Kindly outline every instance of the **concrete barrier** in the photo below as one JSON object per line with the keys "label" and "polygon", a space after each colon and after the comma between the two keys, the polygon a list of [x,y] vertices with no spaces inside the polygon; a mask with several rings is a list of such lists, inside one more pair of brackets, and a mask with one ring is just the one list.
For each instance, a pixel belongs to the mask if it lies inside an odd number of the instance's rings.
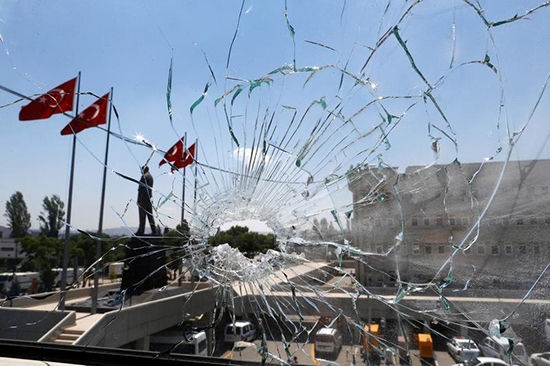
{"label": "concrete barrier", "polygon": [[212,311],[215,305],[215,298],[216,288],[211,287],[171,297],[148,302],[105,313],[101,319],[90,328],[76,341],[75,345],[107,347],[119,347],[131,342],[138,340],[176,325],[184,320]]}
{"label": "concrete barrier", "polygon": [[[8,308],[26,308],[43,304],[59,302],[60,295],[60,291],[53,292],[22,296],[12,300],[3,302],[1,307]],[[66,301],[68,301],[87,296],[91,296],[92,287],[87,287],[83,288],[73,289],[67,292]],[[120,283],[111,283],[113,284],[101,285],[99,287],[99,291],[103,291],[107,290],[120,288]]]}

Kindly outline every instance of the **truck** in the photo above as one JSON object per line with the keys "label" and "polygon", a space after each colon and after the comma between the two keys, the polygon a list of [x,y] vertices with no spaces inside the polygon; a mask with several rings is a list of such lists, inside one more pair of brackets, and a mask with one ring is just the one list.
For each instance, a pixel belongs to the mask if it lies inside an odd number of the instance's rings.
{"label": "truck", "polygon": [[433,351],[433,341],[430,333],[415,333],[413,337],[415,345],[418,346],[419,352],[419,357],[426,359],[432,359],[434,354]]}
{"label": "truck", "polygon": [[322,358],[326,357],[337,358],[342,348],[343,341],[341,333],[337,329],[333,328],[322,328],[315,334],[315,342],[314,346],[315,352],[315,358],[319,357]]}
{"label": "truck", "polygon": [[379,338],[381,338],[381,333],[380,335],[381,328],[379,324],[372,323],[370,326],[367,323],[364,327],[363,338],[363,351],[370,351],[380,347]]}
{"label": "truck", "polygon": [[25,292],[29,290],[33,284],[37,285],[40,280],[40,274],[37,272],[7,272],[3,273],[0,273],[0,293],[7,295],[12,293],[12,288],[15,281],[19,287],[19,293]]}
{"label": "truck", "polygon": [[[56,277],[54,283],[56,288],[61,286],[61,284],[63,269],[61,268],[53,268],[52,271],[56,273]],[[74,269],[72,268],[67,268],[67,284],[70,284],[74,282]],[[77,278],[84,272],[85,268],[83,267],[78,267]]]}

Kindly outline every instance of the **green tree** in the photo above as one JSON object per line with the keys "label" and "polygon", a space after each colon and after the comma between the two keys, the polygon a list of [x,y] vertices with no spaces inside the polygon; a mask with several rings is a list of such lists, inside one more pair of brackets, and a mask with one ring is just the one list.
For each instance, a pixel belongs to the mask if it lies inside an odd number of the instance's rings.
{"label": "green tree", "polygon": [[52,269],[60,266],[64,245],[64,244],[60,239],[43,236],[39,237],[25,237],[18,240],[22,246],[22,251],[26,253],[27,257],[22,265],[27,269],[37,271],[40,273],[40,277],[44,291],[50,291],[55,284],[56,273]]}
{"label": "green tree", "polygon": [[46,196],[43,201],[42,205],[43,209],[38,218],[40,222],[40,230],[45,236],[50,237],[57,238],[59,234],[59,231],[62,227],[65,213],[63,209],[64,209],[64,203],[61,199],[57,194],[53,194],[50,198]]}
{"label": "green tree", "polygon": [[12,231],[10,236],[13,238],[18,238],[26,236],[31,226],[31,217],[21,192],[17,191],[10,198],[6,203],[6,210],[5,215],[8,219],[8,225]]}
{"label": "green tree", "polygon": [[[96,250],[97,240],[89,236],[81,233],[70,237],[70,250],[73,257],[77,256],[84,262],[79,264],[87,267],[91,266],[95,262],[96,258]],[[105,241],[101,240],[101,248],[102,256],[109,252],[114,245],[109,241]],[[94,237],[106,239],[110,239],[110,236],[106,234],[91,233]],[[102,263],[106,263],[104,260]]]}
{"label": "green tree", "polygon": [[248,257],[251,258],[258,253],[264,253],[269,249],[274,249],[276,245],[275,235],[271,234],[264,235],[256,232],[249,232],[248,227],[236,226],[232,226],[229,230],[220,232],[219,234],[213,237],[209,238],[209,243],[212,245],[218,245],[226,243],[232,247],[237,248]]}

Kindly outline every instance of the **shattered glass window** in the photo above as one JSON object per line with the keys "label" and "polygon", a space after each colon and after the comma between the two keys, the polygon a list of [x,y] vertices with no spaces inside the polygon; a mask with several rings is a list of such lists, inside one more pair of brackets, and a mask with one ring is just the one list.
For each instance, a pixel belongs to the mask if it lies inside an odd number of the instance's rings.
{"label": "shattered glass window", "polygon": [[[540,353],[550,352],[549,255],[550,102],[547,88],[550,77],[550,3],[540,0],[471,0],[273,1],[89,2],[11,0],[0,3],[0,150],[2,157],[0,239],[0,339],[69,347],[151,351],[158,360],[190,355],[211,357],[235,363],[400,365],[475,363],[478,356],[493,357],[514,365],[536,364]],[[453,338],[469,339],[481,348],[476,354],[457,349]]]}

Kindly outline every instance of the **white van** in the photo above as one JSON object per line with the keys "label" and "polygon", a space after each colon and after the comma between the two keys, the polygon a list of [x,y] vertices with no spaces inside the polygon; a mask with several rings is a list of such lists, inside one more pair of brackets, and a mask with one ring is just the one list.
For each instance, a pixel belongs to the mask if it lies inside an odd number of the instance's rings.
{"label": "white van", "polygon": [[181,353],[197,355],[202,356],[208,356],[207,349],[207,342],[206,333],[203,331],[192,334],[192,341],[189,343],[183,343],[177,347],[174,352]]}
{"label": "white van", "polygon": [[[509,361],[509,356],[508,358],[507,352],[509,345],[508,339],[504,337],[499,338],[491,337],[486,337],[483,341],[479,346],[484,356],[497,358],[507,362]],[[524,365],[528,365],[528,359],[525,347],[522,343],[517,343],[514,347],[512,354],[512,363],[514,364],[518,363]]]}
{"label": "white van", "polygon": [[252,324],[248,321],[238,321],[236,322],[227,324],[225,331],[224,340],[226,342],[233,342],[244,341],[249,342],[254,340],[256,336],[256,331]]}
{"label": "white van", "polygon": [[171,329],[160,332],[150,336],[150,340],[149,351],[162,352],[169,350],[173,353],[177,353],[202,356],[208,356],[207,341],[206,333],[204,331],[198,332],[192,332],[186,336],[189,341],[184,340],[182,342],[182,335],[181,330],[175,330]]}
{"label": "white van", "polygon": [[315,339],[315,357],[321,357],[326,356],[337,357],[341,350],[342,346],[342,336],[340,332],[336,329],[332,328],[323,328],[316,332]]}

